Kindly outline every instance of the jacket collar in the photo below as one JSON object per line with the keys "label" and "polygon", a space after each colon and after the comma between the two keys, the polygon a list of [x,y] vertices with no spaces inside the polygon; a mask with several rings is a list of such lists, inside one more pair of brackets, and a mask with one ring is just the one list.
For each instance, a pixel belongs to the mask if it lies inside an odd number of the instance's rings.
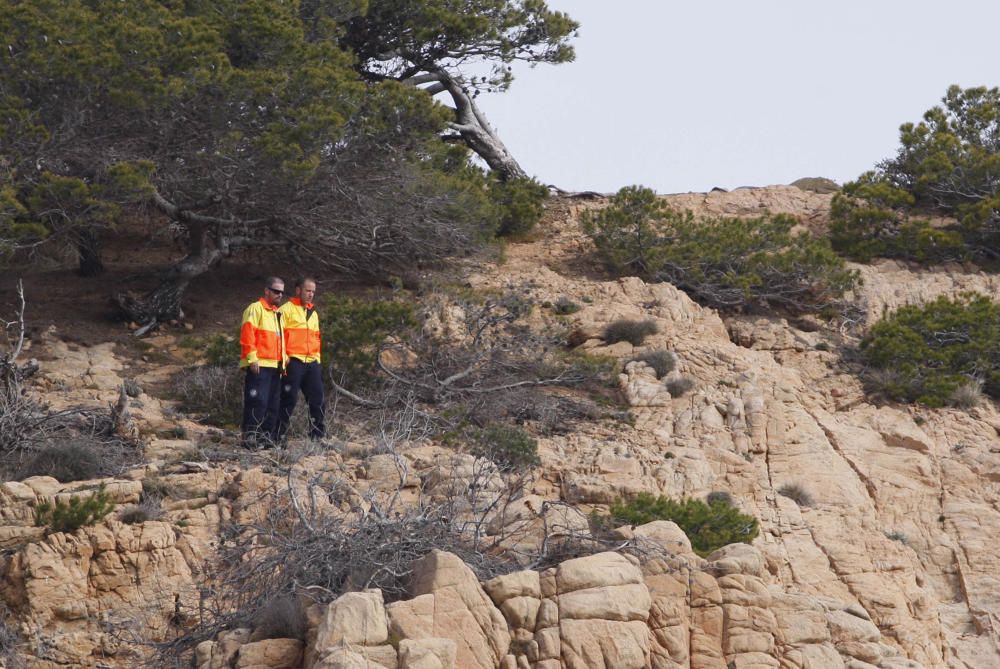
{"label": "jacket collar", "polygon": [[305,303],[304,305],[300,297],[292,297],[289,301],[298,306],[303,306],[307,309],[311,309],[315,306],[311,303]]}
{"label": "jacket collar", "polygon": [[259,300],[260,304],[266,309],[272,311],[277,311],[278,307],[270,305],[265,298],[261,297]]}

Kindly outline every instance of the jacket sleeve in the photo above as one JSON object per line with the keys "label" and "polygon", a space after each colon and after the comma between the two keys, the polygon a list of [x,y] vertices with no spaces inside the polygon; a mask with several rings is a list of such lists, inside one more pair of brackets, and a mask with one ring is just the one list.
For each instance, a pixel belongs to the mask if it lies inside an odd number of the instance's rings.
{"label": "jacket sleeve", "polygon": [[260,326],[259,317],[255,308],[255,304],[252,304],[245,309],[243,314],[240,335],[241,355],[240,366],[247,366],[258,361],[256,337],[256,329]]}

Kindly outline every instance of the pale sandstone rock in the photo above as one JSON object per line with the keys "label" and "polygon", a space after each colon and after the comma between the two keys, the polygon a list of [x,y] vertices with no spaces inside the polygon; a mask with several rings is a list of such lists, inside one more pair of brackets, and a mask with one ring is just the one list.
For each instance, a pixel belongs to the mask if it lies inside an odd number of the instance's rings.
{"label": "pale sandstone rock", "polygon": [[673,553],[692,554],[692,550],[690,540],[684,532],[672,521],[660,520],[633,527],[632,532],[633,536],[648,540]]}
{"label": "pale sandstone rock", "polygon": [[435,594],[425,594],[412,599],[394,602],[386,606],[389,633],[399,638],[419,639],[433,636],[434,626]]}
{"label": "pale sandstone rock", "polygon": [[559,595],[558,600],[560,623],[570,619],[578,620],[595,619],[614,621],[646,621],[651,603],[648,588],[642,583],[580,589]]}
{"label": "pale sandstone rock", "polygon": [[568,560],[557,566],[556,579],[558,591],[561,595],[578,590],[598,587],[643,584],[642,574],[639,568],[623,556],[617,553],[606,552],[584,557]]}
{"label": "pale sandstone rock", "polygon": [[743,574],[755,576],[762,576],[765,572],[765,561],[760,551],[751,545],[742,543],[734,543],[721,548],[708,555],[709,569],[717,575],[738,574]]}
{"label": "pale sandstone rock", "polygon": [[380,663],[377,658],[368,655],[367,651],[374,650],[367,648],[355,648],[341,647],[333,648],[316,663],[312,665],[312,669],[394,669],[398,666],[394,649],[389,646],[392,651],[391,659],[388,654],[383,658],[392,664]]}
{"label": "pale sandstone rock", "polygon": [[195,661],[197,669],[228,669],[232,667],[238,652],[243,645],[249,642],[251,630],[242,628],[221,633],[216,640],[203,642],[197,646],[195,653]]}
{"label": "pale sandstone rock", "polygon": [[411,590],[416,595],[433,594],[433,636],[451,639],[456,643],[457,662],[463,667],[495,667],[507,652],[510,642],[510,636],[504,616],[493,604],[470,569],[456,555],[435,550],[415,565]]}
{"label": "pale sandstone rock", "polygon": [[399,669],[455,669],[462,667],[476,665],[458,665],[458,653],[455,641],[451,639],[441,638],[425,638],[416,640],[412,639],[405,639],[400,642],[399,649]]}
{"label": "pale sandstone rock", "polygon": [[496,577],[483,583],[483,587],[498,607],[511,597],[529,597],[537,599],[541,599],[541,589],[539,572],[531,570],[524,570]]}
{"label": "pale sandstone rock", "polygon": [[395,456],[391,454],[377,454],[368,457],[362,468],[364,476],[371,486],[379,490],[394,490],[400,487],[419,487],[420,479],[412,470],[406,458]]}
{"label": "pale sandstone rock", "polygon": [[321,654],[333,647],[343,644],[372,646],[385,643],[388,638],[387,620],[381,590],[367,590],[363,592],[352,592],[342,595],[329,605],[317,629],[316,651]]}
{"label": "pale sandstone rock", "polygon": [[561,638],[561,658],[566,669],[638,669],[648,666],[650,657],[648,628],[644,622],[615,622],[603,620],[565,620],[560,622]]}
{"label": "pale sandstone rock", "polygon": [[302,642],[297,639],[268,639],[245,644],[240,647],[235,658],[235,669],[293,669],[299,665],[302,655]]}
{"label": "pale sandstone rock", "polygon": [[881,637],[879,630],[871,621],[860,618],[845,611],[829,611],[826,616],[833,641],[838,644],[846,642],[871,642],[878,641]]}

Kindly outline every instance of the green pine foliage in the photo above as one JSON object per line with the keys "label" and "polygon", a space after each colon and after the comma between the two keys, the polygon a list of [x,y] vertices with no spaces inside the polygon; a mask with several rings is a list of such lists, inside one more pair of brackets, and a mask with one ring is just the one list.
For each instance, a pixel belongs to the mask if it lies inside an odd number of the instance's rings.
{"label": "green pine foliage", "polygon": [[954,298],[943,296],[927,304],[904,306],[874,325],[861,344],[862,356],[875,373],[869,375],[879,391],[894,399],[936,407],[960,401],[962,386],[981,383],[983,393],[995,398],[1000,397],[1000,306],[984,295],[965,294]]}
{"label": "green pine foliage", "polygon": [[544,215],[544,204],[548,194],[548,189],[534,179],[520,178],[513,178],[505,180],[494,180],[489,189],[489,196],[497,211],[497,235],[515,240],[527,238]]}
{"label": "green pine foliage", "polygon": [[[842,254],[863,261],[876,257],[893,257],[929,263],[970,258],[997,260],[1000,243],[1000,89],[980,87],[965,89],[951,85],[941,103],[927,111],[919,123],[904,123],[900,128],[900,147],[897,154],[849,184],[834,199],[831,212],[833,245]],[[927,214],[951,217],[959,222],[951,225],[933,225],[920,217]]]}
{"label": "green pine foliage", "polygon": [[39,503],[35,509],[35,526],[47,526],[51,532],[72,532],[84,526],[92,525],[98,522],[115,509],[103,484],[99,489],[86,498],[79,496],[71,497],[67,503],[58,500],[54,503],[44,502]]}
{"label": "green pine foliage", "polygon": [[635,275],[650,281],[667,281],[686,291],[697,301],[719,308],[741,309],[753,303],[770,303],[798,312],[822,311],[841,306],[844,294],[858,284],[858,273],[847,269],[826,240],[801,232],[793,232],[796,219],[782,215],[753,218],[696,218],[692,213],[673,211],[648,188],[632,186],[621,189],[604,210],[584,213],[581,221],[584,229],[594,242],[600,256],[611,270],[619,275]]}
{"label": "green pine foliage", "polygon": [[331,368],[335,379],[340,383],[356,387],[370,385],[375,377],[375,368],[379,348],[389,336],[403,337],[418,324],[413,306],[405,302],[332,296],[328,298],[320,312],[324,367]]}
{"label": "green pine foliage", "polygon": [[[526,234],[539,218],[546,189],[533,180],[490,176],[469,159],[476,146],[458,146],[440,141],[457,114],[415,83],[421,73],[453,72],[455,86],[501,90],[511,83],[511,61],[562,63],[574,57],[569,42],[578,24],[540,1],[462,0],[275,2],[268,0],[162,1],[13,0],[0,4],[0,91],[0,163],[4,171],[0,193],[0,258],[12,258],[18,249],[77,248],[82,269],[86,257],[99,272],[101,240],[132,220],[128,214],[138,206],[155,204],[188,232],[193,255],[208,246],[225,247],[232,238],[286,242],[300,259],[341,271],[373,276],[475,251],[498,230],[505,235]],[[458,72],[472,61],[493,65],[491,76],[463,79]],[[443,152],[456,168],[442,170],[436,157]]]}
{"label": "green pine foliage", "polygon": [[751,543],[760,531],[757,519],[742,513],[725,499],[716,496],[709,502],[693,499],[676,501],[664,496],[655,496],[649,493],[640,493],[635,499],[628,501],[619,500],[610,507],[611,519],[618,524],[640,525],[658,520],[668,520],[677,524],[690,539],[693,550],[699,555],[706,556],[715,550],[731,543]]}
{"label": "green pine foliage", "polygon": [[516,426],[494,423],[482,429],[474,438],[473,451],[476,455],[487,458],[492,461],[503,469],[520,470],[540,464],[537,439]]}

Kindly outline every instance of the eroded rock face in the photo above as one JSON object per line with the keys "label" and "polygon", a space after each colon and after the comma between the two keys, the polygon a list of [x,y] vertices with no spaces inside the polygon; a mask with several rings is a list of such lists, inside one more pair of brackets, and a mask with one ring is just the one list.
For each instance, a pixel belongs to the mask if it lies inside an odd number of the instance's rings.
{"label": "eroded rock face", "polygon": [[[641,492],[699,499],[716,490],[730,493],[740,509],[759,518],[762,532],[752,546],[734,545],[701,559],[669,522],[618,530],[623,538],[640,538],[663,552],[638,564],[624,555],[608,553],[570,560],[545,571],[518,571],[481,583],[455,555],[436,552],[419,565],[410,599],[384,605],[376,592],[350,593],[316,613],[306,640],[252,640],[252,630],[234,630],[199,646],[195,666],[207,669],[240,666],[366,667],[486,667],[560,669],[572,667],[742,668],[957,669],[1000,666],[1000,560],[994,539],[1000,532],[1000,414],[991,403],[967,412],[872,405],[833,349],[840,345],[820,324],[766,316],[722,318],[668,284],[587,279],[575,270],[590,247],[574,220],[582,205],[571,204],[550,223],[537,243],[510,245],[503,268],[479,267],[469,284],[481,290],[522,286],[538,302],[568,296],[585,304],[570,320],[587,339],[581,350],[619,358],[630,422],[583,422],[575,432],[540,438],[541,467],[530,491],[488,519],[486,532],[497,535],[512,523],[577,535],[587,532],[586,511]],[[329,512],[345,512],[404,483],[403,496],[448,495],[474,481],[488,492],[500,484],[480,460],[436,445],[411,444],[401,457],[382,455],[306,460],[287,478],[261,468],[177,475],[199,493],[165,502],[167,521],[128,526],[112,520],[73,534],[47,536],[33,523],[33,505],[74,491],[44,476],[0,485],[0,596],[12,610],[24,639],[41,636],[33,667],[125,666],[138,660],[104,629],[140,617],[153,637],[198,609],[198,591],[222,524],[231,519],[254,523],[288,484]],[[969,288],[1000,298],[996,277],[949,268],[917,273],[893,262],[859,267],[866,281],[860,295],[871,317],[898,306]],[[778,188],[671,196],[674,205],[714,214],[794,213],[810,228],[824,224],[830,196]],[[64,403],[113,401],[123,370],[110,347],[73,348],[51,340],[52,355],[65,359],[63,371],[42,369],[43,385],[72,388]],[[603,326],[618,318],[654,319],[659,329],[640,346],[603,343]],[[674,394],[635,356],[656,349],[670,350],[677,363],[668,380],[689,379],[691,390]],[[425,327],[434,337],[455,337],[465,315],[444,304]],[[340,479],[339,497],[311,495],[311,477],[328,466]],[[160,460],[191,447],[190,439],[156,439],[147,450]],[[107,483],[121,505],[134,503],[142,486],[136,478]],[[149,428],[165,420],[159,401],[143,396]],[[787,495],[788,486],[800,486],[812,501]]]}

